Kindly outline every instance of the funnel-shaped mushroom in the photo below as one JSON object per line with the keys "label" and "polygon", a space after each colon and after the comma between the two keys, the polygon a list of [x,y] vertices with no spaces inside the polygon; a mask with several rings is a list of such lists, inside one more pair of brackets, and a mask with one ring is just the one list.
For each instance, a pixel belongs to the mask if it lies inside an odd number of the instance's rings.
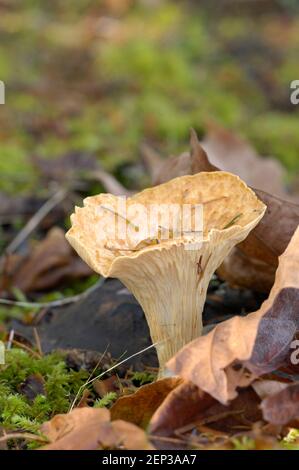
{"label": "funnel-shaped mushroom", "polygon": [[[158,343],[157,350],[160,367],[184,345],[200,335],[202,331],[202,313],[208,286],[211,276],[234,246],[244,240],[264,215],[266,207],[246,185],[241,179],[236,176],[225,172],[213,172],[180,177],[158,186],[147,189],[123,201],[110,194],[103,194],[85,199],[83,208],[77,208],[71,218],[72,227],[67,234],[67,239],[83,259],[97,272],[106,277],[115,277],[120,279],[134,295],[142,307],[146,316],[153,342]],[[152,207],[161,208],[157,234],[152,233],[152,219],[147,216]],[[193,229],[195,218],[195,208],[202,204],[203,221],[202,230]],[[164,217],[170,206],[182,209],[172,217]],[[125,238],[119,230],[120,227],[127,229]],[[192,224],[192,228],[188,227],[188,217]],[[126,210],[121,214],[120,206]],[[115,223],[118,231],[115,236]],[[178,227],[184,228],[179,232]]]}

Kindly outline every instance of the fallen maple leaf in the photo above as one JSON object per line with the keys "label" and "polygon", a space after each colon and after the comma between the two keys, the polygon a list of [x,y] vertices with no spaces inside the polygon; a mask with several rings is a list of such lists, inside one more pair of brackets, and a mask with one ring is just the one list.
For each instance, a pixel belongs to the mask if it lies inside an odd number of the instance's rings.
{"label": "fallen maple leaf", "polygon": [[258,311],[245,317],[235,317],[218,325],[208,334],[193,341],[186,346],[172,359],[167,363],[167,367],[174,373],[192,382],[224,404],[235,398],[237,394],[237,388],[248,386],[255,377],[274,370],[284,362],[290,352],[290,345],[299,325],[298,309],[299,301],[299,227],[298,227],[286,251],[280,258],[275,282],[268,299],[263,304]]}
{"label": "fallen maple leaf", "polygon": [[121,419],[135,424],[143,428],[146,428],[153,414],[170,392],[176,388],[182,381],[182,379],[177,377],[170,377],[159,380],[153,383],[142,386],[133,394],[128,396],[124,396],[118,399],[116,403],[110,409],[112,420]]}
{"label": "fallen maple leaf", "polygon": [[75,409],[71,413],[58,415],[42,425],[40,431],[50,442],[39,450],[87,450],[124,448],[128,450],[148,450],[153,449],[146,436],[145,432],[133,424],[118,420],[111,423],[109,411],[104,408],[100,409],[85,407]]}

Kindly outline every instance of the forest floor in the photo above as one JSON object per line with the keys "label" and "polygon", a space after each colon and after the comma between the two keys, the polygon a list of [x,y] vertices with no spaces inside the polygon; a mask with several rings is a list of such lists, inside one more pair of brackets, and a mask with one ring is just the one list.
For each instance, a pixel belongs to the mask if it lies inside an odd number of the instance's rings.
{"label": "forest floor", "polygon": [[[83,198],[105,191],[116,192],[120,189],[138,191],[153,184],[156,164],[170,155],[178,155],[187,150],[190,128],[196,129],[199,138],[217,152],[220,146],[218,165],[227,146],[238,154],[255,158],[257,166],[268,156],[278,169],[264,175],[265,187],[257,187],[299,203],[299,156],[298,108],[290,102],[290,83],[298,78],[299,30],[299,11],[291,1],[263,2],[264,8],[248,10],[244,1],[242,7],[211,8],[211,2],[190,2],[117,0],[68,2],[53,0],[49,5],[41,1],[12,2],[0,1],[0,79],[6,84],[6,104],[0,108],[0,248],[1,252],[0,299],[0,340],[7,345],[5,364],[0,369],[0,448],[36,448],[48,442],[43,436],[50,434],[40,427],[58,414],[86,407],[111,411],[112,420],[120,419],[146,429],[160,402],[148,409],[144,401],[154,401],[155,388],[149,390],[135,402],[144,410],[142,417],[130,415],[131,402],[125,402],[113,408],[120,398],[129,398],[146,384],[155,387],[158,370],[156,355],[142,310],[132,295],[117,280],[102,280],[75,255],[63,236],[70,226],[69,216]],[[223,409],[214,408],[213,415],[222,425],[209,427],[211,416],[200,423],[197,441],[177,434],[167,440],[167,445],[207,448],[218,447],[237,449],[295,447],[299,445],[299,432],[295,424],[272,432],[257,431],[256,423],[262,421],[256,399],[251,399],[251,390],[247,399],[253,407],[243,420],[234,422],[232,409],[223,419]],[[258,310],[268,295],[269,287],[259,289],[233,285],[215,274],[210,284],[203,319],[206,332],[223,321]],[[256,176],[247,169],[228,168],[254,186]],[[166,381],[160,394],[165,397],[179,385]],[[163,438],[150,439],[156,447],[163,446]],[[278,173],[279,183],[272,192],[271,186]],[[119,446],[113,438],[108,447]],[[144,446],[151,445],[145,436]],[[239,145],[239,137],[247,142]],[[128,358],[145,349],[144,353]]]}

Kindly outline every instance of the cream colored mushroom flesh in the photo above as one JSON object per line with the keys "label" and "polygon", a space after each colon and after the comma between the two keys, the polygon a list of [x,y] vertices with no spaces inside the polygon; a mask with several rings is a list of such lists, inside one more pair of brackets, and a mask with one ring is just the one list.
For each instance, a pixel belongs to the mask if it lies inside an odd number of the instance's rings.
{"label": "cream colored mushroom flesh", "polygon": [[221,171],[210,173],[203,172],[192,176],[183,176],[158,186],[147,189],[129,198],[120,198],[107,193],[85,199],[83,208],[76,207],[75,212],[71,217],[72,226],[66,236],[69,242],[88,265],[101,275],[120,279],[134,295],[143,308],[149,327],[152,340],[156,345],[160,369],[181,347],[202,334],[202,313],[210,280],[215,271],[235,245],[243,241],[264,215],[266,207],[238,176]]}

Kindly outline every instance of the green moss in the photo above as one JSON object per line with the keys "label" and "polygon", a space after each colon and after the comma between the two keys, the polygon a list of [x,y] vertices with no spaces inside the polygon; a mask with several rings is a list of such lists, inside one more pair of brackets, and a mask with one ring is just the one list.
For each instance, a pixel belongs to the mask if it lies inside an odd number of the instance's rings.
{"label": "green moss", "polygon": [[243,436],[240,438],[233,438],[232,441],[234,448],[234,450],[239,450],[237,451],[244,450],[254,450],[256,449],[255,440],[247,436]]}
{"label": "green moss", "polygon": [[156,378],[156,375],[153,374],[146,371],[141,371],[143,372],[136,371],[138,372],[134,372],[131,379],[134,384],[140,386],[144,385],[145,384],[153,382]]}
{"label": "green moss", "polygon": [[15,192],[17,187],[19,191],[26,189],[31,185],[34,180],[34,175],[31,164],[26,158],[26,154],[21,142],[6,141],[8,142],[2,142],[0,148],[0,173],[1,177],[0,182],[0,190],[4,190],[8,192]]}
{"label": "green moss", "polygon": [[[67,369],[63,356],[57,353],[53,353],[39,358],[35,358],[23,350],[14,348],[6,353],[6,364],[0,367],[0,425],[10,430],[17,429],[29,431],[36,431],[43,422],[51,418],[54,414],[67,412],[73,399],[79,389],[85,382],[88,376],[87,372],[83,370],[77,372]],[[32,401],[22,392],[22,384],[33,374],[40,376],[44,384],[44,394],[37,394]]]}
{"label": "green moss", "polygon": [[99,408],[110,407],[117,398],[117,394],[114,392],[109,392],[102,398],[95,401],[94,406],[95,408]]}

